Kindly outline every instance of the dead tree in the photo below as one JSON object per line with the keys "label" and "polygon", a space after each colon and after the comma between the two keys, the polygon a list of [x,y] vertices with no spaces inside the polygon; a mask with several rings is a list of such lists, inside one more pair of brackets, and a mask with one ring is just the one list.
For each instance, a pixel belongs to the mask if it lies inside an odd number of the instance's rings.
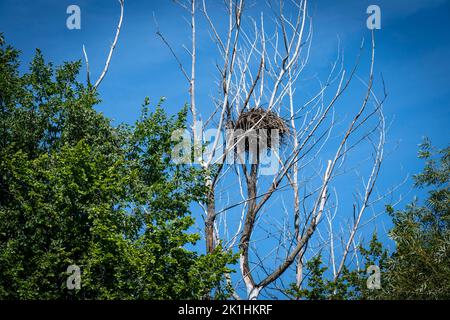
{"label": "dead tree", "polygon": [[[202,205],[204,212],[206,252],[212,252],[219,240],[228,249],[239,250],[241,280],[228,279],[236,289],[235,298],[239,298],[238,293],[243,282],[247,299],[257,299],[264,289],[283,290],[282,277],[290,267],[294,267],[295,282],[300,287],[303,281],[303,261],[320,249],[329,248],[335,279],[340,276],[350,254],[355,254],[357,233],[361,226],[365,212],[384,197],[372,197],[382,161],[385,138],[385,124],[383,109],[386,92],[378,99],[374,89],[375,40],[372,33],[369,73],[364,81],[357,74],[364,43],[352,68],[347,72],[340,51],[324,81],[317,81],[315,94],[305,94],[299,81],[308,65],[313,34],[312,21],[307,13],[308,5],[307,0],[270,3],[257,16],[248,14],[245,0],[225,0],[224,13],[216,16],[210,13],[206,1],[190,0],[186,2],[176,1],[189,13],[191,30],[190,75],[168,41],[158,29],[157,33],[174,56],[189,85],[194,142],[202,143],[202,133],[209,125],[214,124],[214,138],[209,145],[208,153],[198,162],[208,174],[205,183],[209,189],[206,203]],[[217,51],[217,94],[211,98],[215,108],[204,117],[206,121],[199,126],[195,92],[197,56],[196,55],[198,18],[209,28],[211,39]],[[336,182],[342,175],[354,172],[346,165],[356,148],[363,148],[368,157],[360,163],[369,172],[364,181],[348,236],[341,234],[345,239],[341,250],[335,250],[334,219],[343,215],[337,207],[338,199],[347,190],[337,190]],[[337,108],[339,102],[356,78],[365,94],[361,101],[355,101],[345,109]],[[262,174],[261,152],[269,152],[278,167],[269,175]],[[272,241],[272,251],[262,247],[254,235],[263,236]],[[276,137],[267,133],[278,129],[280,149],[266,141],[275,141]],[[241,149],[238,164],[228,165],[236,149]],[[237,130],[241,133],[223,141],[227,129]],[[252,149],[252,141],[267,142],[261,149]],[[328,225],[329,236],[324,237],[319,229]],[[287,201],[291,204],[283,209],[273,207]],[[238,187],[230,191],[227,182]],[[226,24],[220,24],[218,19],[225,19]],[[328,224],[320,224],[324,217]],[[279,214],[267,215],[269,211]],[[195,150],[201,150],[201,146],[196,146]]]}

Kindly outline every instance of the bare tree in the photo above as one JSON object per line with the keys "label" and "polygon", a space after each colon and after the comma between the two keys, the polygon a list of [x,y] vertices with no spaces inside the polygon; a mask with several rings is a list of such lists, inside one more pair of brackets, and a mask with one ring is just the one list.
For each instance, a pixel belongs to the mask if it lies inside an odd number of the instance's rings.
{"label": "bare tree", "polygon": [[[383,197],[371,200],[382,162],[386,131],[383,110],[386,90],[380,100],[374,90],[375,39],[372,33],[370,66],[366,81],[359,79],[365,94],[361,101],[353,101],[345,110],[337,109],[338,103],[358,75],[359,60],[364,48],[364,41],[353,68],[347,73],[340,50],[324,82],[317,80],[316,91],[312,94],[303,92],[299,82],[309,61],[313,33],[312,20],[308,15],[308,0],[268,2],[257,18],[246,14],[249,4],[243,0],[225,0],[224,14],[211,15],[206,1],[175,1],[189,13],[192,45],[189,51],[191,74],[187,73],[180,59],[158,28],[157,33],[176,59],[189,85],[194,143],[204,143],[202,134],[209,125],[214,124],[214,133],[207,152],[203,157],[197,153],[201,146],[196,146],[195,155],[200,157],[199,163],[208,174],[205,182],[209,189],[206,204],[201,204],[204,211],[206,252],[211,254],[220,240],[226,249],[239,249],[241,279],[227,278],[236,289],[234,295],[237,300],[240,284],[244,285],[247,299],[257,299],[265,288],[283,290],[284,284],[282,277],[290,267],[294,267],[294,282],[301,288],[303,281],[303,261],[322,248],[329,247],[334,280],[340,276],[350,254],[355,254],[357,236],[366,210]],[[199,111],[196,107],[195,92],[197,58],[196,54],[197,38],[196,28],[199,18],[210,30],[210,39],[217,50],[217,93],[212,98],[214,109],[206,113],[206,123],[198,123]],[[363,189],[357,202],[353,222],[342,249],[335,249],[335,219],[344,217],[338,207],[339,199],[346,190],[340,190],[337,181],[344,175],[357,172],[360,167]],[[265,129],[282,131],[283,137],[278,149],[274,144],[253,150],[247,145],[269,139],[262,133]],[[370,156],[354,168],[349,160],[359,147]],[[269,175],[259,158],[264,153],[269,154],[277,167]],[[319,227],[324,217],[328,223],[324,226],[329,236],[323,237]],[[229,129],[235,130],[231,138],[223,139]],[[238,165],[232,162],[238,149]],[[244,119],[252,116],[252,120],[242,125]],[[330,189],[334,194],[334,200],[330,202]],[[272,144],[276,140],[275,134],[271,134]],[[256,160],[248,164],[246,157]],[[282,209],[280,203],[290,203]],[[367,179],[362,178],[368,169]]]}

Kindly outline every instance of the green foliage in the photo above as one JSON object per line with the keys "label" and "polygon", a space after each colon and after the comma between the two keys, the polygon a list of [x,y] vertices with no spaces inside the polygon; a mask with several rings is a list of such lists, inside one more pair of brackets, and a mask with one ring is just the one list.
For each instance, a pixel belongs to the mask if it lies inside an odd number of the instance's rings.
{"label": "green foliage", "polygon": [[308,285],[302,288],[297,286],[296,284],[291,284],[291,288],[285,292],[294,299],[320,300],[329,299],[333,293],[334,289],[334,282],[327,280],[324,274],[328,268],[323,266],[322,260],[322,256],[320,254],[310,259],[306,264],[307,273],[308,279]]}
{"label": "green foliage", "polygon": [[414,177],[416,188],[429,188],[428,195],[424,205],[420,206],[417,199],[404,210],[390,212],[394,225],[390,235],[396,243],[396,250],[390,259],[386,279],[387,286],[385,290],[385,297],[397,299],[450,299],[450,293],[450,192],[449,188],[450,166],[450,147],[440,150],[435,150],[428,139],[424,139],[419,151],[419,158],[426,160],[424,171]]}
{"label": "green foliage", "polygon": [[[199,234],[187,232],[194,222],[190,212],[190,203],[203,199],[205,194],[204,173],[192,167],[173,164],[171,152],[176,142],[170,138],[174,130],[184,128],[187,112],[185,107],[177,116],[168,117],[159,103],[150,113],[148,97],[144,103],[142,116],[133,126],[123,125],[114,128],[108,119],[93,109],[99,99],[94,91],[76,81],[81,62],[68,63],[56,68],[46,62],[38,49],[27,74],[19,75],[19,52],[4,43],[2,38],[0,51],[0,222],[0,299],[193,299],[208,296],[213,292],[219,298],[227,297],[228,292],[223,283],[228,264],[235,261],[235,257],[221,249],[205,257],[187,248],[199,239]],[[81,290],[67,290],[67,266],[75,264],[81,268]]]}
{"label": "green foliage", "polygon": [[[348,278],[348,281],[351,285],[348,291],[349,293],[349,298],[354,299],[384,299],[383,290],[385,285],[384,281],[389,259],[389,254],[380,241],[379,241],[376,233],[374,233],[367,249],[362,245],[358,248],[364,264],[359,270],[346,271],[343,276]],[[373,274],[369,272],[371,266],[376,266],[380,272],[381,288],[369,288],[368,283],[369,277]]]}

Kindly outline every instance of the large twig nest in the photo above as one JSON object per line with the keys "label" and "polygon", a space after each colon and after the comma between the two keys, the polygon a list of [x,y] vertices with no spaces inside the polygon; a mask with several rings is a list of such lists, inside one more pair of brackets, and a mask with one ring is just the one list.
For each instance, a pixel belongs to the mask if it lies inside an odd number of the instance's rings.
{"label": "large twig nest", "polygon": [[[264,140],[263,144],[259,143],[258,151],[261,152],[261,146],[265,145],[265,147],[270,148],[272,147],[272,139],[271,134],[274,129],[278,130],[278,140],[281,144],[284,137],[289,133],[289,129],[284,120],[274,112],[265,110],[265,109],[259,107],[255,107],[247,111],[242,112],[236,121],[228,124],[227,127],[237,130],[241,130],[251,135],[256,136],[259,141]],[[249,151],[248,141],[247,140],[245,150]]]}

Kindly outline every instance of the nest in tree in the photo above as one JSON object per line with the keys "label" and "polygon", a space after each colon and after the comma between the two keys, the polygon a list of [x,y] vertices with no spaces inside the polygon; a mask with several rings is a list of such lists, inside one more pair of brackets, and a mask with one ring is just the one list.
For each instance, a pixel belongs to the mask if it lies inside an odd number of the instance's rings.
{"label": "nest in tree", "polygon": [[[272,130],[277,130],[278,137],[278,141],[282,142],[284,137],[289,133],[289,129],[284,120],[274,112],[263,109],[264,108],[255,107],[247,111],[241,113],[236,121],[228,124],[227,127],[237,130],[241,130],[247,133],[246,135],[256,137],[260,143],[258,148],[261,152],[261,140],[265,140],[263,145],[268,148],[272,148]],[[248,141],[247,140],[245,150],[249,151]]]}

